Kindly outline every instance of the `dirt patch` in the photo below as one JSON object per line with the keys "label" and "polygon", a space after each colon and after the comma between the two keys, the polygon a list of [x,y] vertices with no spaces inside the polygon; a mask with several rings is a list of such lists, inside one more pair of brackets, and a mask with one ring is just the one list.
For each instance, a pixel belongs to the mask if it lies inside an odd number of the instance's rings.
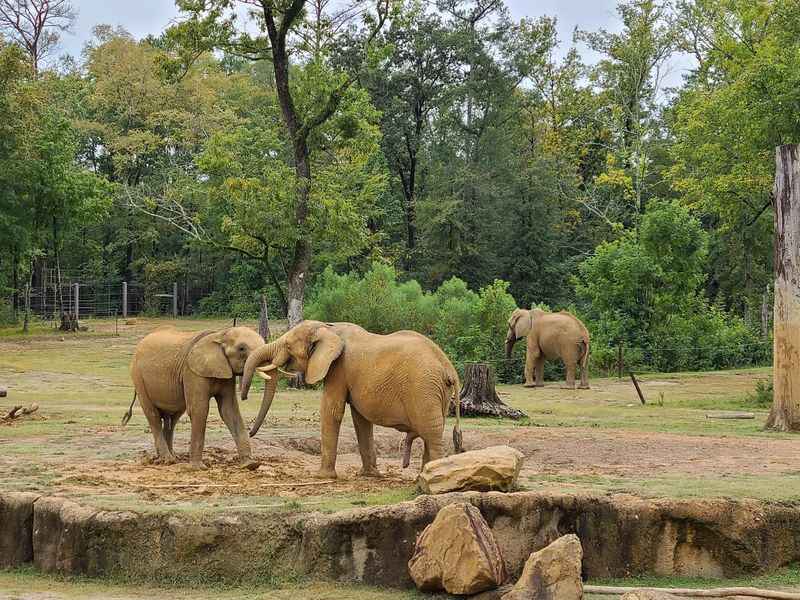
{"label": "dirt patch", "polygon": [[194,500],[204,500],[213,506],[216,499],[233,496],[247,496],[287,498],[377,493],[392,487],[412,486],[416,474],[414,470],[400,468],[399,458],[391,465],[389,460],[380,462],[382,477],[364,477],[359,475],[361,457],[355,453],[345,453],[339,457],[337,480],[321,482],[314,476],[319,466],[318,445],[314,447],[313,438],[290,438],[277,443],[259,445],[254,456],[262,463],[255,471],[241,468],[235,454],[229,450],[216,447],[206,448],[204,456],[208,469],[203,471],[193,470],[188,466],[188,453],[178,453],[179,464],[170,465],[155,464],[150,451],[140,451],[135,460],[97,460],[61,467],[62,474],[49,484],[62,496],[92,496],[101,491],[104,496],[134,494],[149,502],[155,503]]}

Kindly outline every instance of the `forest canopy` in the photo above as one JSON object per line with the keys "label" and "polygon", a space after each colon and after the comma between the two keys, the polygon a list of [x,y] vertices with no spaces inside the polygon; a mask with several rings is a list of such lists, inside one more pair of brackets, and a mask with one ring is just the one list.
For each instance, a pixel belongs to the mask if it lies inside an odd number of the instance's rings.
{"label": "forest canopy", "polygon": [[[599,365],[612,363],[613,348],[622,342],[658,368],[697,368],[757,362],[768,352],[769,325],[764,318],[772,275],[772,187],[775,145],[800,140],[800,4],[793,0],[620,1],[614,30],[576,31],[573,39],[558,39],[554,15],[514,19],[501,0],[359,0],[341,12],[328,0],[249,4],[234,0],[177,0],[179,19],[159,35],[137,40],[122,28],[99,24],[81,56],[56,58],[53,49],[75,11],[43,25],[48,47],[32,47],[24,34],[0,19],[0,321],[19,322],[30,305],[45,318],[65,309],[62,289],[71,282],[107,286],[107,312],[118,312],[121,281],[141,291],[141,310],[160,311],[158,295],[178,283],[183,313],[235,316],[256,315],[263,294],[273,316],[347,317],[377,329],[413,327],[434,336],[461,361],[496,352],[507,308],[541,305],[578,312],[592,331]],[[376,322],[365,299],[379,280],[398,304]],[[665,87],[664,76],[676,55],[692,62],[677,86]]]}

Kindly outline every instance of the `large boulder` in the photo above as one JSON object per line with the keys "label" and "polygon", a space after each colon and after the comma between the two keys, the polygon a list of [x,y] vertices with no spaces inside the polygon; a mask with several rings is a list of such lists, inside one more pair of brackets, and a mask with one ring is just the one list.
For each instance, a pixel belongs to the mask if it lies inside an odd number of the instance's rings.
{"label": "large boulder", "polygon": [[426,591],[445,591],[451,594],[461,595],[474,594],[496,587],[504,582],[506,575],[505,567],[493,534],[478,509],[470,504],[460,503],[446,506],[440,510],[432,523],[425,528],[417,540],[413,555],[408,564],[410,575],[419,589]]}
{"label": "large boulder", "polygon": [[421,471],[417,481],[418,488],[425,494],[438,494],[456,491],[508,491],[515,485],[522,466],[524,457],[521,452],[508,446],[494,446],[488,448],[461,453],[428,462]]}
{"label": "large boulder", "polygon": [[584,594],[581,577],[582,547],[579,538],[573,534],[561,537],[540,551],[532,553],[526,563],[520,578],[510,592],[502,596],[502,600],[580,600]]}

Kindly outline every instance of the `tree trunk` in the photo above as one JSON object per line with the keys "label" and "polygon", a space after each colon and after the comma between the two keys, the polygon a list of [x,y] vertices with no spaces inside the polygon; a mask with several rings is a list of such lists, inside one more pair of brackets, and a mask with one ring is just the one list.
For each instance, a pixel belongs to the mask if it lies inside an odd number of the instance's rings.
{"label": "tree trunk", "polygon": [[[521,411],[510,407],[501,401],[495,390],[495,378],[493,368],[487,363],[467,363],[465,367],[464,384],[459,396],[462,416],[489,416],[516,419],[521,419],[528,416]],[[450,414],[454,415],[454,407],[451,407]]]}
{"label": "tree trunk", "polygon": [[269,341],[270,333],[268,315],[268,310],[266,297],[263,293],[260,298],[260,311],[258,325],[258,332],[265,341]]}
{"label": "tree trunk", "polygon": [[12,307],[14,319],[16,320],[18,315],[19,305],[19,255],[16,245],[13,250],[12,257]]}
{"label": "tree trunk", "polygon": [[772,408],[765,428],[781,431],[800,431],[800,371],[797,367],[800,362],[800,145],[784,145],[776,149],[776,175],[774,188],[775,228],[774,268],[775,274],[774,303],[774,348],[773,367],[774,387]]}

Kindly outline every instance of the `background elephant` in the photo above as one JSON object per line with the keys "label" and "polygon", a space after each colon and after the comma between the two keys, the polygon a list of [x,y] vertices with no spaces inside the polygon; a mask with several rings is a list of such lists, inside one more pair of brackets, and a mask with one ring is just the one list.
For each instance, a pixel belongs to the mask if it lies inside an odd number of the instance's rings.
{"label": "background elephant", "polygon": [[[324,380],[320,411],[322,456],[319,477],[334,478],[339,431],[346,404],[349,403],[361,455],[363,475],[378,475],[373,436],[373,424],[413,433],[424,440],[423,463],[444,456],[442,434],[451,399],[457,396],[459,381],[454,367],[441,349],[425,336],[411,331],[402,331],[386,335],[373,334],[354,324],[303,321],[273,342],[254,352],[247,361],[242,379],[242,399],[246,398],[254,373],[277,373],[279,368],[302,372],[307,383],[312,384]],[[265,418],[272,401],[276,376],[269,380],[271,392],[265,391],[263,403],[249,435],[255,435]],[[460,424],[457,416],[454,434],[460,448]]]}
{"label": "background elephant", "polygon": [[545,360],[561,359],[564,363],[566,371],[566,386],[574,389],[576,369],[579,365],[581,371],[580,388],[585,389],[589,388],[588,380],[589,332],[579,319],[566,311],[552,313],[537,309],[515,309],[508,320],[508,332],[506,338],[506,356],[510,358],[515,342],[523,337],[527,340],[525,372],[525,387],[543,387],[543,373]]}
{"label": "background elephant", "polygon": [[173,450],[173,436],[176,423],[184,412],[188,412],[191,422],[190,463],[197,468],[205,468],[202,459],[207,416],[211,397],[216,399],[220,415],[234,438],[241,461],[251,463],[251,447],[236,399],[235,375],[240,375],[252,351],[263,346],[264,339],[254,331],[245,327],[235,327],[218,331],[207,331],[200,333],[183,332],[171,327],[165,327],[148,334],[137,345],[131,366],[131,375],[140,403],[149,423],[159,461],[169,464],[177,461]]}

